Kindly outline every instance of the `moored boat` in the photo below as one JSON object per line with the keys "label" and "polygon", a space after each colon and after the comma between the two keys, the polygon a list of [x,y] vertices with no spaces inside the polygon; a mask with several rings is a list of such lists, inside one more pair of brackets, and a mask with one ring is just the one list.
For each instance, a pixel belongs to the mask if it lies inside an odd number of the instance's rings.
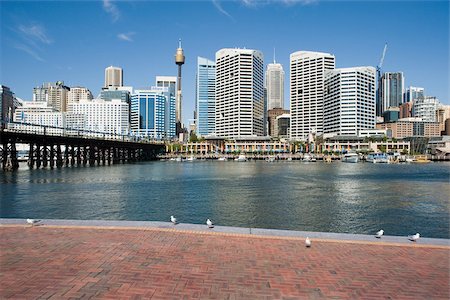
{"label": "moored boat", "polygon": [[366,160],[367,162],[376,163],[388,163],[388,158],[386,154],[384,153],[371,153],[367,156]]}
{"label": "moored boat", "polygon": [[351,152],[352,153],[347,153],[343,156],[342,161],[343,162],[353,163],[357,163],[359,159],[359,157],[357,153]]}

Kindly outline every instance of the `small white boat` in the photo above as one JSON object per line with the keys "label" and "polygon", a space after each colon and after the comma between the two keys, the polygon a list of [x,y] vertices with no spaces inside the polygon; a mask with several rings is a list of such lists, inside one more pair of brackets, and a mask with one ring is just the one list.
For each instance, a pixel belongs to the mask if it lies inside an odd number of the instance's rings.
{"label": "small white boat", "polygon": [[316,158],[313,156],[307,153],[305,155],[304,153],[303,160],[303,161],[308,162],[316,162]]}
{"label": "small white boat", "polygon": [[227,157],[220,157],[216,160],[221,161],[227,161]]}
{"label": "small white boat", "polygon": [[268,162],[275,162],[275,158],[273,157],[269,157],[265,160]]}
{"label": "small white boat", "polygon": [[346,153],[342,159],[342,162],[355,163],[357,163],[359,159],[359,157],[357,153],[352,152],[350,153]]}
{"label": "small white boat", "polygon": [[386,154],[384,153],[372,153],[368,155],[366,159],[367,162],[376,163],[388,163],[388,158]]}
{"label": "small white boat", "polygon": [[186,158],[186,161],[193,161],[197,159],[197,158],[192,155],[190,157]]}
{"label": "small white boat", "polygon": [[239,158],[235,158],[235,161],[242,162],[248,161],[247,160],[247,159],[245,155],[242,154],[237,157]]}
{"label": "small white boat", "polygon": [[181,162],[182,161],[182,157],[180,156],[176,158],[177,163],[178,162]]}

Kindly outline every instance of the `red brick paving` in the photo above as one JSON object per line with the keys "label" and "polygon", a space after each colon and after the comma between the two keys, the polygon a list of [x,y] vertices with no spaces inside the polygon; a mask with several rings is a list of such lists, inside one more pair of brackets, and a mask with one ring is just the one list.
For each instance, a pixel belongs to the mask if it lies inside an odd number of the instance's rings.
{"label": "red brick paving", "polygon": [[261,238],[249,236],[209,235],[168,231],[48,227],[44,226],[28,227],[12,226],[0,228],[0,298],[27,299],[73,299],[77,298],[132,299],[312,299],[330,298],[337,299],[449,299],[450,250],[445,247],[429,247],[359,244],[335,242],[314,241],[311,248],[305,248],[303,239]]}

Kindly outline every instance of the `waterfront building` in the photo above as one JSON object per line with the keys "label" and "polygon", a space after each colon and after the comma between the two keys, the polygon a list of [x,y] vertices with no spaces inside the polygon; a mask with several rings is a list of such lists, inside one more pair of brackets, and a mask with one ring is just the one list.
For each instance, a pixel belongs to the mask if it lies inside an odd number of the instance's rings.
{"label": "waterfront building", "polygon": [[82,101],[72,104],[70,113],[76,115],[84,115],[84,129],[90,131],[114,134],[122,134],[124,135],[129,133],[129,105],[118,99],[111,100],[109,101],[101,99],[94,99],[91,101]]}
{"label": "waterfront building", "polygon": [[[152,89],[146,90],[136,90],[134,94],[131,97],[131,132],[133,135],[155,139],[171,138],[175,136],[175,119],[173,119],[173,125],[167,131],[165,125],[166,97],[165,93],[167,93],[169,89],[162,87],[153,87]],[[172,109],[174,112],[175,108],[175,97],[172,96]]]}
{"label": "waterfront building", "polygon": [[274,62],[267,65],[267,69],[265,75],[265,86],[267,93],[267,109],[270,110],[275,108],[279,108],[284,109],[284,82],[285,74],[282,65],[278,63],[277,64],[274,58]]}
{"label": "waterfront building", "polygon": [[[162,87],[166,88],[165,95],[166,95],[165,112],[165,119],[166,137],[171,138],[175,137],[176,133],[176,92],[177,77],[173,76],[156,76],[156,87]],[[173,103],[173,99],[175,99],[175,103]]]}
{"label": "waterfront building", "polygon": [[248,49],[220,49],[216,54],[216,89],[215,93],[216,103],[215,127],[216,135],[222,137],[233,138],[249,136],[261,136],[265,135],[266,120],[264,118],[265,101],[264,94],[264,79],[263,55],[260,51]]}
{"label": "waterfront building", "polygon": [[364,137],[348,136],[336,136],[325,139],[323,143],[319,147],[319,151],[322,152],[326,151],[330,153],[331,152],[384,152],[395,152],[400,153],[404,152],[409,153],[411,146],[409,141],[396,140],[376,141],[368,141]]}
{"label": "waterfront building", "polygon": [[423,99],[425,96],[424,92],[424,88],[420,87],[415,87],[411,86],[407,88],[404,94],[404,98],[403,103],[407,103],[412,102],[417,99]]}
{"label": "waterfront building", "polygon": [[63,112],[59,112],[54,108],[48,105],[48,103],[40,101],[39,102],[29,101],[23,101],[22,106],[17,108],[14,115],[14,122],[17,122],[31,124],[42,126],[64,127],[63,116]]}
{"label": "waterfront building", "polygon": [[392,138],[420,137],[435,137],[441,135],[439,123],[437,122],[433,122],[425,121],[421,118],[406,118],[404,119],[400,119],[396,122],[381,123],[377,124],[377,128],[380,129],[387,130]]}
{"label": "waterfront building", "polygon": [[413,117],[416,117],[421,118],[426,122],[435,122],[437,121],[436,116],[436,112],[440,105],[440,104],[439,100],[435,97],[426,96],[425,98],[414,101],[413,110]]}
{"label": "waterfront building", "polygon": [[324,136],[349,135],[357,136],[360,130],[371,129],[375,128],[376,93],[375,86],[375,68],[371,67],[353,67],[351,68],[344,68],[332,70],[326,70],[324,74],[325,82],[325,92],[323,114],[323,130]]}
{"label": "waterfront building", "polygon": [[396,107],[400,106],[403,102],[404,82],[404,77],[402,72],[385,72],[380,79],[379,86],[380,103],[377,109],[377,116],[382,116],[385,110],[386,110],[390,107]]}
{"label": "waterfront building", "polygon": [[119,87],[123,86],[123,69],[119,67],[110,66],[110,67],[105,68],[105,79],[104,88],[106,89],[112,87]]}
{"label": "waterfront building", "polygon": [[3,122],[8,122],[12,121],[14,113],[14,94],[10,89],[9,87],[2,85],[0,85],[0,121]]}
{"label": "waterfront building", "polygon": [[67,96],[70,89],[69,87],[65,86],[63,81],[58,81],[55,83],[49,83],[43,84],[39,87],[35,87],[33,90],[33,101],[38,102],[47,102],[49,106],[50,106],[61,112],[65,112],[67,108]]}
{"label": "waterfront building", "polygon": [[331,70],[335,68],[335,59],[334,55],[327,53],[304,51],[299,51],[290,54],[290,106],[291,120],[290,131],[292,140],[301,140],[306,141],[310,133],[315,133],[319,134],[323,133],[323,116],[324,94],[324,74],[326,70]]}
{"label": "waterfront building", "polygon": [[278,137],[279,135],[278,130],[277,117],[278,117],[284,114],[289,114],[289,110],[285,110],[281,108],[272,108],[274,109],[269,109],[267,113],[268,117],[267,119],[268,123],[268,135],[272,137]]}
{"label": "waterfront building", "polygon": [[197,61],[196,93],[196,131],[198,136],[206,136],[215,133],[215,90],[216,68],[215,62],[198,56]]}

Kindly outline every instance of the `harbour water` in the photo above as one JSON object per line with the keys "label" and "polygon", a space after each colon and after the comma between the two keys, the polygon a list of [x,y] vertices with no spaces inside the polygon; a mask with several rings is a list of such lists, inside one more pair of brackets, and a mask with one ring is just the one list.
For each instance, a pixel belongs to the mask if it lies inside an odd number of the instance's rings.
{"label": "harbour water", "polygon": [[421,236],[437,238],[450,238],[450,183],[450,163],[408,164],[377,164],[363,163],[351,164],[339,162],[328,164],[322,162],[308,163],[293,161],[268,162],[262,161],[234,162],[204,161],[197,160],[193,162],[157,161],[153,162],[95,167],[70,167],[58,169],[28,170],[24,164],[17,172],[0,172],[0,218],[30,218],[170,221],[170,215],[175,215],[181,223],[204,223],[207,218],[212,218],[218,225],[328,232],[371,234],[383,228],[386,235],[407,235],[420,232]]}

